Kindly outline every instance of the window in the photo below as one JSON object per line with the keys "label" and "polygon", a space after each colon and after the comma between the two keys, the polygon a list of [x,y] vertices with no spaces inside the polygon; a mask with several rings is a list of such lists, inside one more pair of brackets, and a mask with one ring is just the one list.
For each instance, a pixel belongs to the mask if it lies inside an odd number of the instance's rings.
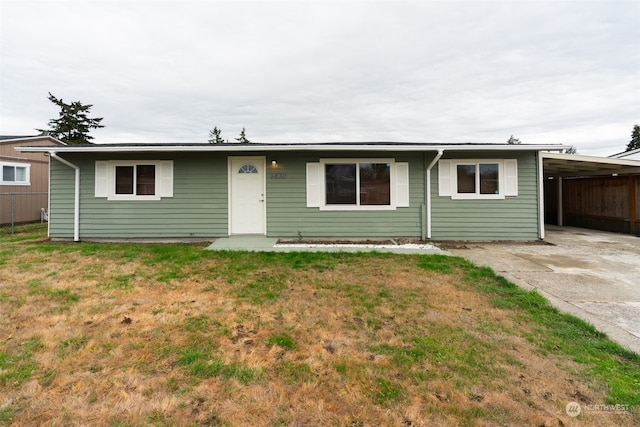
{"label": "window", "polygon": [[324,210],[382,210],[408,206],[408,163],[395,163],[393,159],[368,159],[364,160],[346,159],[325,159],[318,163],[307,163],[307,207],[318,207]]}
{"label": "window", "polygon": [[105,197],[109,200],[159,200],[163,197],[173,197],[173,161],[144,161],[140,162],[130,161],[96,161],[95,193],[96,197]]}
{"label": "window", "polygon": [[0,177],[0,184],[5,185],[30,185],[30,165],[26,164],[16,163],[7,163],[1,162],[0,165],[1,176]]}
{"label": "window", "polygon": [[155,195],[155,165],[136,165],[132,166],[115,166],[115,182],[116,180],[115,194],[138,195]]}
{"label": "window", "polygon": [[241,166],[238,171],[239,174],[257,174],[258,172],[257,168],[253,165],[248,163]]}
{"label": "window", "polygon": [[477,163],[475,164],[457,164],[456,177],[457,175],[457,194],[490,195],[499,195],[499,163]]}
{"label": "window", "polygon": [[391,206],[390,193],[390,177],[391,163],[375,163],[363,162],[361,163],[324,163],[325,181],[325,202],[326,206],[335,205],[368,206]]}
{"label": "window", "polygon": [[518,192],[517,171],[517,159],[505,159],[503,160],[440,160],[438,164],[439,190],[439,196],[450,196],[454,199],[502,199],[506,196],[517,196]]}

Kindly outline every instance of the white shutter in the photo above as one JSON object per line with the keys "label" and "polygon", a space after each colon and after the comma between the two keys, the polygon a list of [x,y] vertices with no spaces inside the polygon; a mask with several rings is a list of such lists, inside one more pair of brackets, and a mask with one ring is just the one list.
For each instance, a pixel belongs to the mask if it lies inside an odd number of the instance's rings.
{"label": "white shutter", "polygon": [[439,196],[451,196],[452,194],[451,184],[452,184],[452,160],[444,160],[440,159],[438,163],[438,180]]}
{"label": "white shutter", "polygon": [[95,197],[108,197],[108,182],[109,184],[108,175],[108,161],[95,161]]}
{"label": "white shutter", "polygon": [[159,161],[158,164],[158,180],[159,188],[156,194],[160,197],[173,197],[173,161]]}
{"label": "white shutter", "polygon": [[396,193],[396,207],[409,207],[409,162],[403,162],[401,163],[395,163],[396,173],[395,187]]}
{"label": "white shutter", "polygon": [[518,180],[517,163],[517,159],[504,159],[504,196],[518,196]]}
{"label": "white shutter", "polygon": [[320,192],[320,163],[306,163],[306,187],[307,207],[320,207],[322,198]]}

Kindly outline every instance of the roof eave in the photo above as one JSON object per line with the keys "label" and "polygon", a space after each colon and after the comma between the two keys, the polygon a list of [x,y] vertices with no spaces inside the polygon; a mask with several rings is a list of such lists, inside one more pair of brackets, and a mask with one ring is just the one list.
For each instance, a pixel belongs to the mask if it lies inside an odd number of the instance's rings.
{"label": "roof eave", "polygon": [[5,143],[27,142],[36,140],[47,139],[60,146],[63,147],[68,145],[62,141],[59,140],[49,135],[43,135],[39,136],[23,137],[19,137],[13,138],[0,140],[0,142]]}
{"label": "roof eave", "polygon": [[377,151],[385,152],[390,151],[477,151],[562,151],[569,147],[557,144],[541,145],[533,145],[519,144],[505,145],[498,144],[494,145],[452,144],[431,145],[421,144],[301,144],[289,144],[285,145],[275,144],[252,145],[254,144],[220,145],[215,144],[189,145],[170,144],[164,145],[131,145],[103,146],[97,144],[90,146],[74,146],[70,145],[50,147],[24,146],[15,148],[19,151],[24,152],[92,153],[128,153],[161,152],[242,152],[263,151],[268,152],[301,151]]}

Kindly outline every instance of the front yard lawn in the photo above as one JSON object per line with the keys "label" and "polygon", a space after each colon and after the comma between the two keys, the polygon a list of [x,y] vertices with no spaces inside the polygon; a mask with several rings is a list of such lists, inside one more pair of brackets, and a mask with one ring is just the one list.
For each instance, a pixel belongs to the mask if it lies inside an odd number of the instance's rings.
{"label": "front yard lawn", "polygon": [[[0,233],[0,425],[225,426],[331,425],[335,426],[506,425],[637,425],[640,421],[640,356],[624,350],[586,323],[553,309],[538,293],[521,290],[492,272],[456,257],[382,254],[203,252],[204,245],[158,245],[95,243],[53,243],[44,240],[46,229],[39,226],[20,226],[16,235]],[[569,402],[578,402],[582,412],[575,418],[566,413]]]}

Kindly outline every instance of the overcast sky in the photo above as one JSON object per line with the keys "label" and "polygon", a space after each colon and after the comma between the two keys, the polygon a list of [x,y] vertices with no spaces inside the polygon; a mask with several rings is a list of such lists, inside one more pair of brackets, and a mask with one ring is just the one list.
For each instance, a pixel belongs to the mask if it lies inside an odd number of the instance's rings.
{"label": "overcast sky", "polygon": [[0,135],[32,135],[58,115],[58,108],[47,100],[48,92],[64,100],[93,104],[92,117],[104,117],[104,129],[91,131],[96,143],[157,142],[206,142],[209,131],[216,125],[231,142],[245,126],[248,139],[255,142],[328,142],[389,141],[426,142],[505,142],[512,134],[524,143],[560,143],[576,146],[580,154],[608,155],[625,150],[634,124],[640,123],[640,1],[416,1],[412,2],[292,1],[230,2],[198,1],[1,1]]}

